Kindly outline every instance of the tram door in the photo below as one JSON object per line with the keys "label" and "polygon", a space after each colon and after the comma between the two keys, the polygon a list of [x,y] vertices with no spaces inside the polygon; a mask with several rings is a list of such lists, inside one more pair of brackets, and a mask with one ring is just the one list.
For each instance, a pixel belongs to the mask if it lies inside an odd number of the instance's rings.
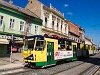
{"label": "tram door", "polygon": [[47,47],[47,60],[48,64],[53,64],[54,58],[54,42],[48,42]]}
{"label": "tram door", "polygon": [[73,58],[76,59],[77,58],[76,51],[76,45],[73,45]]}

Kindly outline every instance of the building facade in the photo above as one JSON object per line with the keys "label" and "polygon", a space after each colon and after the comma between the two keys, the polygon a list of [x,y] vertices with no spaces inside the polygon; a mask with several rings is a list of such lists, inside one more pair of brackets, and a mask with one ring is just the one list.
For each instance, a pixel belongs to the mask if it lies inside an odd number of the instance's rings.
{"label": "building facade", "polygon": [[93,42],[91,38],[87,36],[85,36],[85,44],[87,44],[91,46],[92,44],[93,46]]}
{"label": "building facade", "polygon": [[81,26],[77,25],[79,28],[79,34],[80,38],[79,36],[80,40],[80,43],[85,43],[85,31]]}
{"label": "building facade", "polygon": [[[15,43],[16,45],[14,46],[19,45],[20,48],[20,44],[23,44],[23,36],[25,35],[29,36],[27,35],[35,35],[39,34],[38,35],[42,33],[41,31],[42,25],[42,20],[37,16],[28,10],[25,9],[14,5],[10,3],[14,3],[13,2],[9,2],[9,3],[2,0],[0,0],[0,41],[3,41],[1,42],[3,43],[0,42],[0,54],[10,52],[8,51],[10,46],[9,45],[10,40],[12,40],[12,36],[15,41]],[[12,50],[17,50],[17,47],[16,47]],[[6,42],[8,43],[5,43]]]}
{"label": "building facade", "polygon": [[57,35],[61,37],[68,38],[68,26],[67,21],[64,17],[64,14],[59,11],[50,4],[50,8],[46,6],[37,0],[28,0],[28,5],[27,3],[26,9],[30,10],[31,11],[40,17],[43,21],[42,26],[42,30],[43,34],[42,35],[46,34],[49,35]]}
{"label": "building facade", "polygon": [[69,39],[74,40],[76,42],[80,42],[80,39],[79,36],[80,38],[79,33],[79,27],[71,22],[72,21],[68,21],[68,35]]}
{"label": "building facade", "polygon": [[50,4],[50,7],[45,6],[45,5],[38,0],[28,0],[28,2],[26,6],[26,10],[27,9],[31,11],[40,17],[43,21],[42,26],[42,30],[43,34],[42,35],[46,34],[51,35],[57,35],[61,37],[67,38],[75,41],[76,42],[81,43],[85,43],[85,30],[80,26],[71,22],[72,21],[67,20],[64,18],[64,14],[59,11]]}

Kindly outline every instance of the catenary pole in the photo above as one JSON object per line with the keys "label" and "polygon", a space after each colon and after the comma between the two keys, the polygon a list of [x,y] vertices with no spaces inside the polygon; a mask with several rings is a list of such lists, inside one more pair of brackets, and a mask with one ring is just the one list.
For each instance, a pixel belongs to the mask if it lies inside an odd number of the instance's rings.
{"label": "catenary pole", "polygon": [[[11,43],[11,47],[10,58],[10,63],[12,63],[12,45]],[[12,43],[13,41],[13,34],[12,36]]]}

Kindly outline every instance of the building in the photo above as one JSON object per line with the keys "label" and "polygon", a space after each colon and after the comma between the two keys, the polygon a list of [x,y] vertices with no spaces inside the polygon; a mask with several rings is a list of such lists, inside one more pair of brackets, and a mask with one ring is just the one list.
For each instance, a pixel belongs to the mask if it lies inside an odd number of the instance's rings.
{"label": "building", "polygon": [[71,22],[72,21],[68,21],[68,35],[69,39],[74,40],[76,42],[80,42],[80,39],[79,36],[80,38],[79,33],[79,27]]}
{"label": "building", "polygon": [[42,26],[42,30],[43,34],[42,35],[46,34],[49,35],[57,35],[61,37],[68,38],[68,26],[67,21],[64,17],[64,14],[59,11],[50,4],[50,8],[44,5],[44,4],[37,0],[28,0],[28,4],[26,5],[26,9],[30,10],[31,11],[40,17],[43,21]]}
{"label": "building", "polygon": [[26,6],[26,10],[27,9],[31,11],[40,17],[43,21],[42,26],[42,31],[44,36],[44,34],[53,35],[57,35],[61,37],[67,38],[75,41],[76,42],[81,43],[85,43],[84,33],[85,33],[84,29],[80,26],[75,24],[70,21],[65,19],[64,16],[64,14],[59,11],[50,4],[50,7],[45,6],[45,5],[38,0],[28,0],[28,2]]}
{"label": "building", "polygon": [[85,43],[85,31],[82,27],[77,24],[74,24],[79,27],[79,43]]}
{"label": "building", "polygon": [[14,47],[13,50],[17,51],[17,48],[21,48],[23,43],[23,36],[25,35],[29,36],[27,35],[33,35],[42,34],[41,30],[42,26],[42,21],[38,16],[26,9],[16,6],[11,3],[13,3],[12,0],[9,0],[9,2],[5,2],[4,0],[0,0],[0,54],[4,54],[8,52],[8,53],[10,52],[10,48],[9,41],[12,40],[12,36],[15,41]]}
{"label": "building", "polygon": [[93,43],[91,42],[93,42],[91,38],[87,36],[85,36],[85,44],[87,44],[91,46]]}

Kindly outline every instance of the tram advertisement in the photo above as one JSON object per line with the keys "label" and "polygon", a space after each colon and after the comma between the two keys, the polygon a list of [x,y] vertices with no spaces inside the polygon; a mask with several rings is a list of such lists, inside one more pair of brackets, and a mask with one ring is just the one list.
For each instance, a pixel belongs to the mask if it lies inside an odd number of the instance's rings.
{"label": "tram advertisement", "polygon": [[54,55],[55,59],[55,60],[60,59],[69,58],[73,57],[73,52],[71,51],[56,51]]}

